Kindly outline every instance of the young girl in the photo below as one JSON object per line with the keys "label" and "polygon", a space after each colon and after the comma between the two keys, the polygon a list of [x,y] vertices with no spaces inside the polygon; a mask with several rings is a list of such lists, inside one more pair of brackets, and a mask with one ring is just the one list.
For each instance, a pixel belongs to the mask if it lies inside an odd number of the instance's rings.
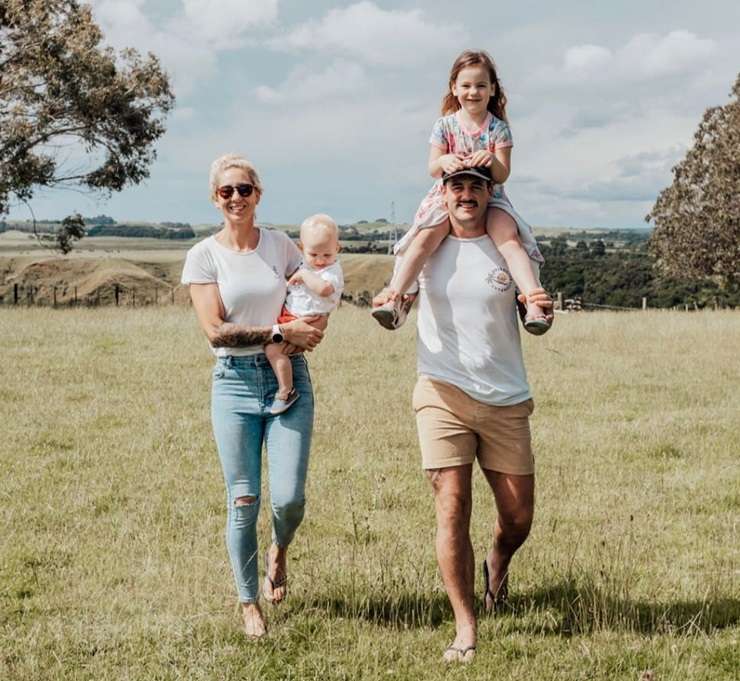
{"label": "young girl", "polygon": [[[487,232],[504,258],[519,290],[526,296],[539,285],[537,274],[540,264],[544,262],[529,225],[516,213],[502,187],[509,175],[512,139],[505,112],[506,97],[497,77],[495,66],[490,56],[484,51],[465,51],[454,61],[449,78],[449,89],[442,102],[442,117],[436,121],[432,131],[428,166],[429,172],[437,180],[420,205],[412,226],[395,247],[398,256],[395,270],[390,286],[391,298],[389,302],[373,310],[372,314],[384,328],[395,329],[403,323],[406,312],[400,298],[414,283],[427,259],[449,233],[450,225],[442,193],[442,176],[467,167],[488,166],[494,182],[487,215]],[[524,323],[527,330],[537,335],[547,332],[550,326],[543,309],[528,301]]]}

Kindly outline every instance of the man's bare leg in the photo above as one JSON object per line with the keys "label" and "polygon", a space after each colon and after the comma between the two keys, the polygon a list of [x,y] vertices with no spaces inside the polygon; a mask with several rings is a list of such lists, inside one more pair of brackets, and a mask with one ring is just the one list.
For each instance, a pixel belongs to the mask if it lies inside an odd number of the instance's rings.
{"label": "man's bare leg", "polygon": [[449,661],[468,661],[472,659],[476,642],[476,620],[474,612],[474,555],[469,533],[472,504],[472,493],[471,480],[472,464],[427,471],[434,493],[437,523],[436,548],[438,563],[444,585],[454,613],[456,629],[456,638],[445,653],[445,659]]}
{"label": "man's bare leg", "polygon": [[506,474],[484,469],[484,473],[494,495],[498,513],[493,533],[493,545],[486,557],[489,576],[489,594],[485,600],[485,610],[491,610],[497,602],[503,602],[508,594],[508,570],[511,559],[516,551],[525,541],[530,531],[534,510],[534,475],[520,475]]}

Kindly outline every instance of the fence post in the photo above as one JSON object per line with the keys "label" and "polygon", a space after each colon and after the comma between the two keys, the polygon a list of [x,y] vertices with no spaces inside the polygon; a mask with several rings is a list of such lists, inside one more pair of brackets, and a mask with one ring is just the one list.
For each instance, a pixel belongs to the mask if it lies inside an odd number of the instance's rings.
{"label": "fence post", "polygon": [[562,311],[564,309],[563,304],[563,293],[559,291],[558,293],[557,291],[557,301],[558,309]]}
{"label": "fence post", "polygon": [[117,306],[119,306],[119,288],[118,284],[115,284],[114,288],[115,304]]}
{"label": "fence post", "polygon": [[133,290],[132,291],[132,307],[135,307],[136,301],[135,293],[135,289]]}
{"label": "fence post", "polygon": [[685,304],[684,307],[685,307],[685,311],[688,312],[689,308],[688,304]]}
{"label": "fence post", "polygon": [[647,310],[647,297],[642,297],[642,310]]}
{"label": "fence post", "polygon": [[175,291],[174,286],[171,290],[171,299],[173,306],[175,303]]}
{"label": "fence post", "polygon": [[74,305],[76,306],[78,301],[77,286],[75,286],[74,289],[74,299],[73,297]]}
{"label": "fence post", "polygon": [[19,287],[17,283],[15,283],[14,286],[14,305],[18,305],[19,295]]}
{"label": "fence post", "polygon": [[155,285],[154,296],[154,304],[157,305],[158,303],[158,289]]}
{"label": "fence post", "polygon": [[55,284],[53,287],[53,307],[55,308],[57,305],[57,288]]}

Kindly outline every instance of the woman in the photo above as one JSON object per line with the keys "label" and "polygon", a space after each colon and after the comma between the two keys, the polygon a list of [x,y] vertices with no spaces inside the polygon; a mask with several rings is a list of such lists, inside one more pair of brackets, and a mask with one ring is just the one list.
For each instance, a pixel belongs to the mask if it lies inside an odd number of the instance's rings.
{"label": "woman", "polygon": [[[189,286],[194,309],[217,359],[213,374],[212,399],[212,424],[227,489],[227,545],[241,606],[245,632],[252,639],[266,634],[266,624],[258,602],[258,554],[256,524],[260,504],[261,456],[263,441],[267,447],[273,532],[271,545],[265,555],[266,576],[261,590],[268,601],[278,604],[286,596],[286,551],[304,514],[304,492],[313,420],[313,396],[306,360],[299,350],[312,350],[320,341],[324,333],[307,322],[316,323],[316,319],[299,319],[279,326],[275,324],[286,294],[286,280],[300,265],[300,252],[285,234],[256,227],[255,210],[263,191],[257,171],[246,159],[228,154],[213,162],[210,174],[211,199],[224,216],[224,227],[216,234],[201,241],[188,251],[181,281]],[[285,353],[290,353],[295,383],[301,397],[289,411],[275,417],[268,412],[279,384],[264,354],[265,344],[285,342]]]}

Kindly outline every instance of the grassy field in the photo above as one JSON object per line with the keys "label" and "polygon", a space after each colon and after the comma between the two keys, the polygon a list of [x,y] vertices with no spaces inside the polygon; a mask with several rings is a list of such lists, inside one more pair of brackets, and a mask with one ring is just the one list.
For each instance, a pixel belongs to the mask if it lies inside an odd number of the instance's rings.
{"label": "grassy field", "polygon": [[[537,406],[533,420],[538,470],[537,513],[532,535],[513,563],[511,610],[480,621],[478,657],[470,667],[443,668],[440,655],[453,636],[452,619],[436,569],[433,548],[433,506],[427,483],[421,473],[410,400],[414,376],[414,330],[411,323],[395,334],[382,331],[364,311],[345,305],[334,315],[329,335],[310,359],[318,406],[305,521],[289,556],[290,592],[287,604],[268,610],[269,638],[252,644],[243,638],[223,540],[224,490],[208,421],[211,356],[188,308],[67,310],[0,308],[4,358],[0,372],[0,501],[0,680],[111,679],[385,679],[638,680],[649,669],[656,681],[737,679],[740,615],[738,525],[740,505],[738,402],[740,314],[728,312],[559,315],[555,329],[545,337],[523,339]],[[478,562],[490,542],[493,503],[477,475],[473,531]],[[261,524],[263,546],[270,528]]]}

